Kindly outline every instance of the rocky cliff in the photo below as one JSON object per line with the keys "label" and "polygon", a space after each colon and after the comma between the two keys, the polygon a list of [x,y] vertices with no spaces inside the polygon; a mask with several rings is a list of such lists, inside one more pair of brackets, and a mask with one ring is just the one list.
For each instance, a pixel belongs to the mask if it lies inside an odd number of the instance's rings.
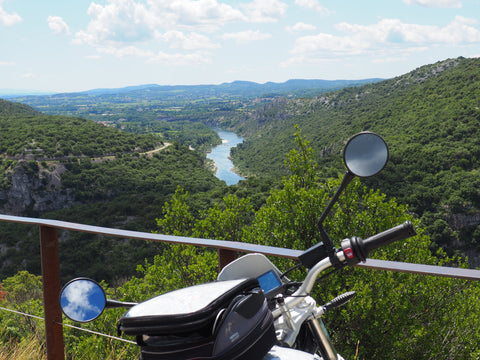
{"label": "rocky cliff", "polygon": [[0,212],[4,214],[23,216],[30,216],[43,212],[61,209],[72,205],[74,201],[74,195],[72,191],[62,189],[61,176],[66,170],[64,165],[59,163],[42,166],[35,162],[19,161],[14,168],[7,173],[7,185],[0,189]]}

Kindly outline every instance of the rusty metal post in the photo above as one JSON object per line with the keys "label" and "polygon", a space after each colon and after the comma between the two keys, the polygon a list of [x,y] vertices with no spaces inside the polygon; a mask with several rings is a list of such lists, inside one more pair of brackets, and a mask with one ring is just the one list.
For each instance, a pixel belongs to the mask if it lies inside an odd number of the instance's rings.
{"label": "rusty metal post", "polygon": [[46,347],[48,360],[64,360],[64,349],[62,319],[62,315],[59,298],[61,289],[60,286],[60,272],[58,243],[57,228],[48,226],[40,226],[41,260],[43,287],[43,297],[45,317]]}
{"label": "rusty metal post", "polygon": [[223,269],[224,267],[237,258],[237,252],[233,250],[230,250],[218,248],[217,251],[218,251],[219,263],[219,271]]}

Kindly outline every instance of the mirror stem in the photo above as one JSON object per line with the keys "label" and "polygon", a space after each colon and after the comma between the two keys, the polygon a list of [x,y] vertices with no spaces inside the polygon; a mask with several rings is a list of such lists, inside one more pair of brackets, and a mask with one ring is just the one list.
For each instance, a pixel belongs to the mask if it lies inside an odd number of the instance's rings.
{"label": "mirror stem", "polygon": [[323,229],[323,223],[326,217],[335,203],[336,203],[339,197],[342,192],[348,185],[353,179],[355,175],[349,171],[346,171],[346,172],[339,187],[327,206],[321,215],[317,223],[317,226],[319,230]]}
{"label": "mirror stem", "polygon": [[106,302],[106,308],[118,308],[122,307],[129,308],[134,306],[138,304],[137,303],[131,302],[125,302],[109,299],[107,299]]}
{"label": "mirror stem", "polygon": [[343,267],[336,255],[336,250],[334,245],[332,241],[323,227],[323,222],[333,206],[337,201],[340,195],[343,191],[353,179],[355,175],[349,171],[346,172],[339,187],[320,217],[317,224],[318,229],[327,254],[328,255],[333,266],[337,269]]}

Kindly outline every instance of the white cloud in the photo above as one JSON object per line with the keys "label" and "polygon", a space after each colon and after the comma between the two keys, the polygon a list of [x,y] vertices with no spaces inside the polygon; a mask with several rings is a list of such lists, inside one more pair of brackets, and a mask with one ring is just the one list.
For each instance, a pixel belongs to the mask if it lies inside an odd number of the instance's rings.
{"label": "white cloud", "polygon": [[373,59],[371,63],[378,64],[392,63],[408,61],[411,56],[415,56],[416,54],[424,52],[429,50],[429,48],[425,46],[423,47],[419,46],[421,47],[402,48],[401,51],[391,53],[393,52],[386,51],[383,56],[379,56]]}
{"label": "white cloud", "polygon": [[[227,23],[239,21],[248,22],[247,17],[239,10],[215,0],[148,0],[144,2],[139,0],[108,0],[105,5],[92,2],[87,10],[91,20],[85,29],[76,33],[74,43],[92,46],[100,53],[121,57],[126,56],[135,56],[160,61],[170,58],[181,63],[192,61],[196,63],[210,61],[210,55],[195,52],[199,50],[210,50],[221,46],[211,41],[207,34],[218,30]],[[168,49],[177,49],[187,52],[195,51],[190,54],[167,54]]]}
{"label": "white cloud", "polygon": [[0,0],[0,25],[10,26],[20,22],[22,21],[22,18],[16,13],[12,13],[10,14],[5,11],[2,6],[3,0]]}
{"label": "white cloud", "polygon": [[288,5],[278,0],[254,0],[250,3],[240,5],[245,10],[248,21],[256,23],[267,23],[276,22],[286,14],[287,9]]}
{"label": "white cloud", "polygon": [[259,31],[247,30],[249,31],[245,31],[233,33],[229,33],[223,34],[223,35],[219,37],[224,40],[233,40],[242,43],[252,42],[253,41],[264,40],[268,39],[272,37],[272,35],[267,33],[263,33]]}
{"label": "white cloud", "polygon": [[184,54],[178,53],[172,54],[168,54],[161,51],[154,55],[150,57],[148,61],[150,63],[165,63],[169,65],[173,65],[177,66],[186,65],[209,63],[211,63],[211,56],[209,53],[197,51],[192,53]]}
{"label": "white cloud", "polygon": [[64,20],[60,17],[56,16],[49,16],[47,19],[48,24],[49,28],[56,34],[59,35],[66,34],[64,35],[68,35],[70,34],[70,30],[68,26]]}
{"label": "white cloud", "polygon": [[320,12],[320,13],[328,15],[328,14],[333,13],[321,5],[320,4],[318,0],[295,0],[295,4],[301,7],[305,7],[305,8]]}
{"label": "white cloud", "polygon": [[151,57],[155,55],[153,51],[149,50],[145,50],[141,48],[132,45],[122,46],[110,45],[112,46],[108,46],[98,47],[97,50],[100,53],[114,56],[119,57],[133,56],[143,58],[147,58]]}
{"label": "white cloud", "polygon": [[216,0],[148,0],[147,3],[149,8],[158,18],[160,22],[168,26],[204,26],[214,28],[221,26],[227,23],[246,20],[245,15],[240,11],[227,4],[220,3]]}
{"label": "white cloud", "polygon": [[299,22],[292,26],[287,26],[286,29],[289,32],[293,32],[312,31],[316,29],[316,26],[310,24],[306,24],[302,22]]}
{"label": "white cloud", "polygon": [[13,62],[4,61],[0,61],[0,66],[12,66],[16,64]]}
{"label": "white cloud", "polygon": [[221,45],[212,43],[208,37],[204,35],[196,33],[191,33],[188,35],[186,35],[182,32],[173,30],[171,31],[167,31],[165,34],[159,35],[159,38],[169,43],[171,48],[177,48],[187,50],[210,49],[217,48]]}
{"label": "white cloud", "polygon": [[[188,53],[174,53],[172,54],[161,51],[155,52],[151,50],[147,50],[131,45],[126,46],[107,46],[96,49],[101,54],[111,55],[119,58],[131,56],[145,59],[146,63],[163,63],[174,66],[187,65],[192,65],[206,63],[211,63],[211,55],[209,52],[201,51],[195,51]],[[90,58],[95,59],[92,55]]]}
{"label": "white cloud", "polygon": [[341,36],[323,33],[312,36],[306,36],[298,38],[292,51],[292,55],[329,56],[336,54],[356,55],[366,52],[370,52],[399,49],[409,47],[422,47],[428,44],[440,45],[445,44],[452,45],[471,44],[480,43],[480,30],[474,26],[478,22],[474,19],[457,16],[451,23],[443,27],[427,25],[407,24],[395,19],[384,19],[373,25],[362,25],[343,23],[338,24],[336,28],[345,35]]}
{"label": "white cloud", "polygon": [[343,23],[337,25],[337,29],[346,33],[349,33],[351,38],[367,41],[374,46],[374,44],[404,43],[419,44],[458,44],[475,43],[480,42],[480,30],[474,27],[478,22],[478,20],[459,16],[456,16],[452,22],[444,27],[428,25],[409,24],[403,23],[399,20],[395,19],[384,19],[376,24],[367,26],[361,25],[354,25]]}
{"label": "white cloud", "polygon": [[337,36],[330,34],[321,33],[317,35],[305,36],[298,39],[297,40],[294,47],[292,53],[297,55],[320,54],[323,52],[326,54],[345,54],[356,55],[366,50],[371,47],[371,43],[368,41],[355,36]]}
{"label": "white cloud", "polygon": [[109,0],[108,4],[104,6],[95,3],[91,3],[88,9],[87,14],[92,18],[86,30],[78,32],[76,35],[77,42],[96,46],[106,42],[113,42],[124,43],[148,40],[153,37],[155,28],[155,20],[152,14],[143,4],[130,0]]}
{"label": "white cloud", "polygon": [[410,4],[408,5],[414,4],[427,7],[448,8],[461,8],[462,6],[462,0],[403,0],[406,4]]}

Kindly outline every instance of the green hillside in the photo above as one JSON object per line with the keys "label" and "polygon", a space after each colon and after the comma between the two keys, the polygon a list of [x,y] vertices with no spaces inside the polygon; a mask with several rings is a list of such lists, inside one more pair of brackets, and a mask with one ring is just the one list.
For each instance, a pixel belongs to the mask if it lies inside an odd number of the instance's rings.
{"label": "green hillside", "polygon": [[[192,193],[199,208],[210,205],[213,200],[223,194],[226,188],[225,184],[216,178],[208,168],[204,158],[187,148],[176,143],[165,143],[156,135],[137,135],[120,131],[85,119],[42,114],[25,105],[1,101],[0,106],[0,125],[2,136],[0,140],[0,212],[16,215],[51,218],[95,225],[150,231],[156,228],[155,219],[162,214],[162,207],[179,186]],[[62,235],[62,276],[66,279],[76,276],[85,275],[111,280],[128,275],[135,271],[135,266],[161,250],[151,244],[123,242],[84,234],[69,233]],[[40,274],[40,258],[38,252],[38,235],[36,231],[21,225],[0,223],[0,244],[4,250],[0,255],[0,279],[12,275],[23,269]],[[107,270],[104,266],[105,260],[111,265]]]}
{"label": "green hillside", "polygon": [[142,137],[129,134],[80,118],[75,118],[47,115],[40,113],[29,107],[21,104],[16,104],[1,100],[0,105],[0,128],[2,132],[0,139],[0,154],[5,158],[24,158],[28,155],[40,158],[49,158],[73,156],[99,156],[135,152],[143,152],[154,149],[162,143],[161,139],[152,135]]}
{"label": "green hillside", "polygon": [[[241,108],[238,102],[233,102],[227,117],[207,112],[200,121],[232,128],[248,139],[232,153],[237,167],[251,178],[241,187],[242,196],[254,196],[258,209],[270,187],[258,178],[264,177],[277,184],[286,172],[284,162],[286,154],[295,146],[294,135],[296,123],[315,150],[323,178],[336,177],[343,169],[339,159],[344,142],[354,133],[366,130],[374,131],[385,137],[390,147],[390,163],[381,175],[363,182],[396,198],[421,218],[433,240],[433,250],[440,245],[452,253],[469,254],[477,262],[480,249],[480,193],[479,189],[480,149],[480,59],[457,58],[422,67],[397,78],[319,95],[313,98],[272,98],[259,109]],[[42,208],[33,201],[14,211],[23,215],[55,217],[76,222],[149,230],[155,228],[155,218],[161,215],[163,204],[179,185],[196,196],[196,211],[206,208],[229,190],[208,171],[204,157],[179,144],[166,146],[159,134],[167,134],[184,144],[203,139],[196,143],[201,146],[214,141],[199,122],[191,122],[188,126],[177,119],[149,121],[133,118],[118,124],[130,131],[145,132],[149,129],[157,134],[136,135],[80,118],[43,114],[26,105],[0,101],[0,124],[3,136],[0,140],[1,171],[0,176],[0,211],[8,205],[8,191],[13,188],[13,181],[26,173],[36,197],[42,197]],[[17,262],[23,262],[22,251],[13,249],[6,253],[11,260],[2,265],[10,274]],[[191,103],[187,115],[201,114],[204,105]],[[61,186],[52,180],[61,175]],[[159,150],[154,154],[146,155],[153,149]],[[26,268],[36,270],[37,264]]]}
{"label": "green hillside", "polygon": [[[383,173],[363,183],[356,179],[342,195],[324,224],[335,243],[354,234],[363,238],[408,220],[413,222],[419,235],[375,250],[374,258],[429,265],[468,266],[463,260],[430,251],[440,245],[463,252],[479,248],[480,197],[478,191],[479,147],[479,61],[459,58],[424,67],[406,75],[376,84],[334,92],[308,99],[276,99],[253,113],[249,109],[224,119],[223,125],[232,124],[249,140],[234,153],[244,171],[253,175],[237,186],[227,187],[208,171],[204,157],[177,142],[170,144],[157,135],[132,135],[85,120],[38,113],[26,106],[0,102],[0,122],[5,139],[1,155],[0,208],[16,214],[51,218],[89,224],[178,235],[231,240],[304,250],[319,241],[317,219],[340,183],[340,179],[326,179],[342,172],[340,153],[345,141],[357,131],[372,130],[384,136],[391,147],[391,161]],[[476,281],[354,268],[337,272],[317,283],[311,294],[321,304],[346,291],[356,291],[356,299],[324,319],[339,352],[347,359],[479,359],[480,333],[476,325],[480,312],[480,286]],[[102,281],[108,297],[126,301],[140,301],[163,292],[215,279],[218,268],[217,251],[181,245],[169,246],[59,230],[62,283],[76,276],[88,276]],[[41,289],[39,255],[38,228],[0,222],[0,298],[4,306],[43,317]],[[66,327],[64,334],[67,358],[131,359],[137,357],[138,348]],[[44,324],[1,311],[0,341],[7,350],[44,337]],[[121,309],[109,310],[98,321],[81,326],[97,332],[114,334]],[[291,266],[290,260],[274,260],[281,270]],[[297,269],[288,275],[293,281],[304,278]],[[398,197],[398,201],[382,193]]]}
{"label": "green hillside", "polygon": [[480,212],[480,86],[480,59],[457,58],[444,61],[417,69],[405,75],[378,83],[355,88],[350,88],[309,99],[281,100],[255,112],[235,127],[249,139],[234,152],[235,164],[246,174],[266,174],[277,177],[285,174],[283,155],[294,146],[294,127],[297,123],[321,159],[325,176],[332,176],[338,173],[338,161],[330,161],[339,157],[344,142],[354,133],[367,130],[376,132],[386,138],[391,150],[390,164],[382,175],[365,182],[410,205],[411,210],[421,216],[428,227],[436,243],[447,248],[469,250],[474,246],[480,251],[480,222],[475,220]]}
{"label": "green hillside", "polygon": [[161,135],[166,141],[173,141],[191,147],[204,155],[212,146],[220,143],[220,137],[209,127],[216,126],[220,121],[225,126],[241,117],[245,111],[257,108],[263,103],[269,103],[273,98],[286,96],[291,97],[314,96],[328,91],[380,81],[380,79],[366,79],[364,80],[292,80],[282,83],[270,82],[263,84],[246,81],[238,81],[216,85],[163,86],[157,85],[145,85],[114,89],[98,89],[76,93],[66,93],[49,95],[17,97],[11,100],[29,105],[40,111],[52,115],[73,116],[92,120],[133,133],[153,133]]}
{"label": "green hillside", "polygon": [[39,113],[31,107],[27,105],[23,104],[10,102],[2,99],[0,99],[0,117],[5,117],[13,115],[15,116],[24,115],[26,116],[31,115],[38,115]]}

